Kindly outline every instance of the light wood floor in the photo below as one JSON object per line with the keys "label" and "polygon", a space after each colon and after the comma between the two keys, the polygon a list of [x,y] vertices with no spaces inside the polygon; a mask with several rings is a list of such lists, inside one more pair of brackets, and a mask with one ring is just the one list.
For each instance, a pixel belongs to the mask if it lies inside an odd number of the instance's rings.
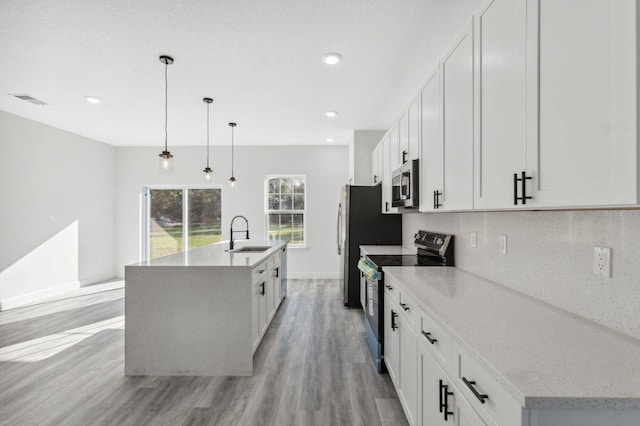
{"label": "light wood floor", "polygon": [[0,424],[7,425],[338,425],[403,425],[407,422],[388,375],[379,375],[375,370],[365,342],[361,309],[344,309],[341,300],[341,288],[336,280],[290,280],[289,293],[276,315],[254,358],[255,374],[250,377],[124,377],[123,290],[106,286],[105,291],[73,297],[30,307],[0,312]]}

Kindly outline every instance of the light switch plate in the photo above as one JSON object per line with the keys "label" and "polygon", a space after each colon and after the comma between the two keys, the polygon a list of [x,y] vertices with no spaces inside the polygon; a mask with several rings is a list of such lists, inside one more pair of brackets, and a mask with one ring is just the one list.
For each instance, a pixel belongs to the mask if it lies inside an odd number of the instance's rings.
{"label": "light switch plate", "polygon": [[594,247],[593,268],[593,274],[611,278],[611,249],[606,247]]}
{"label": "light switch plate", "polygon": [[507,236],[505,235],[499,235],[499,250],[500,254],[505,255],[507,254]]}
{"label": "light switch plate", "polygon": [[477,248],[477,232],[471,232],[470,237],[470,243],[471,247],[476,248]]}

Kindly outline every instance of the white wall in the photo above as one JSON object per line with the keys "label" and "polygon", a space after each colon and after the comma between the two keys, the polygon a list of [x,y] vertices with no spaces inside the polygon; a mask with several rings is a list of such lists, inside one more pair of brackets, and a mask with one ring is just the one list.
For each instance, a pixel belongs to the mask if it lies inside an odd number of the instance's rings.
{"label": "white wall", "polygon": [[0,111],[0,213],[0,309],[18,306],[81,284],[90,284],[114,277],[114,171],[115,149],[108,145],[4,112]]}
{"label": "white wall", "polygon": [[[420,229],[456,234],[455,260],[458,267],[636,338],[640,338],[640,261],[640,210],[596,210],[590,211],[487,212],[416,214],[404,214],[403,219],[403,244],[413,248],[413,233]],[[593,250],[595,246],[612,247],[612,277],[608,279],[592,274]],[[507,235],[507,256],[498,253],[498,239],[500,234]],[[478,248],[470,247],[470,234],[477,231]]]}
{"label": "white wall", "polygon": [[[307,249],[289,249],[289,272],[291,277],[338,277],[339,259],[335,251],[335,241],[336,211],[340,187],[348,181],[348,146],[243,146],[235,148],[235,175],[239,181],[236,191],[229,191],[228,180],[231,174],[230,159],[230,147],[212,147],[211,166],[214,170],[214,184],[223,184],[222,209],[223,239],[229,239],[229,222],[234,215],[240,214],[248,217],[252,240],[266,238],[264,206],[264,177],[270,174],[307,174]],[[116,224],[117,234],[116,253],[117,275],[124,276],[124,265],[138,262],[140,258],[141,234],[141,220],[140,209],[142,188],[146,185],[177,184],[202,184],[205,161],[205,147],[170,147],[170,151],[175,155],[174,172],[170,175],[159,174],[157,157],[162,148],[136,147],[119,147],[116,151],[116,182],[117,201]]]}
{"label": "white wall", "polygon": [[376,130],[354,130],[349,145],[349,183],[353,185],[371,185],[372,177],[372,167],[371,156],[373,151],[384,135],[386,131]]}

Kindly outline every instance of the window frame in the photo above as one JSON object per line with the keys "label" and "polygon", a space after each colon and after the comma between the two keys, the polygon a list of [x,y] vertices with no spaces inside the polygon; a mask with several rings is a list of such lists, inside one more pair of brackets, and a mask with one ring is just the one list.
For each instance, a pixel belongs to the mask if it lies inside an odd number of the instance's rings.
{"label": "window frame", "polygon": [[[220,198],[220,208],[221,224],[224,223],[224,210],[223,206],[224,198],[224,194],[223,185],[207,185],[203,184],[195,185],[157,185],[144,185],[141,194],[141,218],[140,253],[140,262],[148,261],[151,252],[150,243],[150,212],[151,204],[149,195],[149,191],[154,190],[182,190],[183,194],[182,202],[183,228],[183,232],[189,229],[188,207],[189,205],[189,190],[208,189],[218,189],[221,191]],[[188,238],[183,237],[181,253],[188,252]],[[221,230],[221,238],[222,236],[222,228]]]}
{"label": "window frame", "polygon": [[[269,214],[301,214],[303,218],[303,237],[304,243],[300,244],[288,243],[288,248],[300,248],[304,249],[308,247],[307,218],[307,202],[308,182],[306,174],[271,174],[265,175],[264,182],[264,212],[265,222],[264,230],[265,240],[269,242]],[[277,178],[302,179],[304,182],[304,210],[280,210],[269,210],[269,179]]]}

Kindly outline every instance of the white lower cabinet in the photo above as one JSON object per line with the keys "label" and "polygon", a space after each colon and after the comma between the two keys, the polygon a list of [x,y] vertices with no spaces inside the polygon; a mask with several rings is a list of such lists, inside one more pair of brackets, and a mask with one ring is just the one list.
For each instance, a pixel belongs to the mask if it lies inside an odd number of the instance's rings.
{"label": "white lower cabinet", "polygon": [[[282,262],[280,252],[277,252],[259,265],[253,268],[252,275],[252,333],[253,351],[255,352],[262,338],[277,310],[282,300],[283,296],[281,289]],[[282,256],[286,256],[283,251]],[[286,257],[284,261],[286,265]]]}
{"label": "white lower cabinet", "polygon": [[418,348],[418,381],[419,408],[417,425],[424,426],[453,425],[467,426],[486,425],[497,426],[496,422],[489,420],[485,422],[474,410],[469,403],[453,383],[449,376],[436,361],[431,354],[425,343],[419,343]]}
{"label": "white lower cabinet", "polygon": [[397,306],[393,303],[391,298],[385,289],[384,300],[384,359],[389,375],[397,389],[399,386],[399,366],[400,344],[398,328],[397,324],[398,310]]}
{"label": "white lower cabinet", "polygon": [[400,381],[399,396],[409,423],[412,425],[416,424],[417,412],[417,335],[411,326],[410,322],[401,307],[398,319],[399,345],[400,354],[399,359],[399,371]]}

